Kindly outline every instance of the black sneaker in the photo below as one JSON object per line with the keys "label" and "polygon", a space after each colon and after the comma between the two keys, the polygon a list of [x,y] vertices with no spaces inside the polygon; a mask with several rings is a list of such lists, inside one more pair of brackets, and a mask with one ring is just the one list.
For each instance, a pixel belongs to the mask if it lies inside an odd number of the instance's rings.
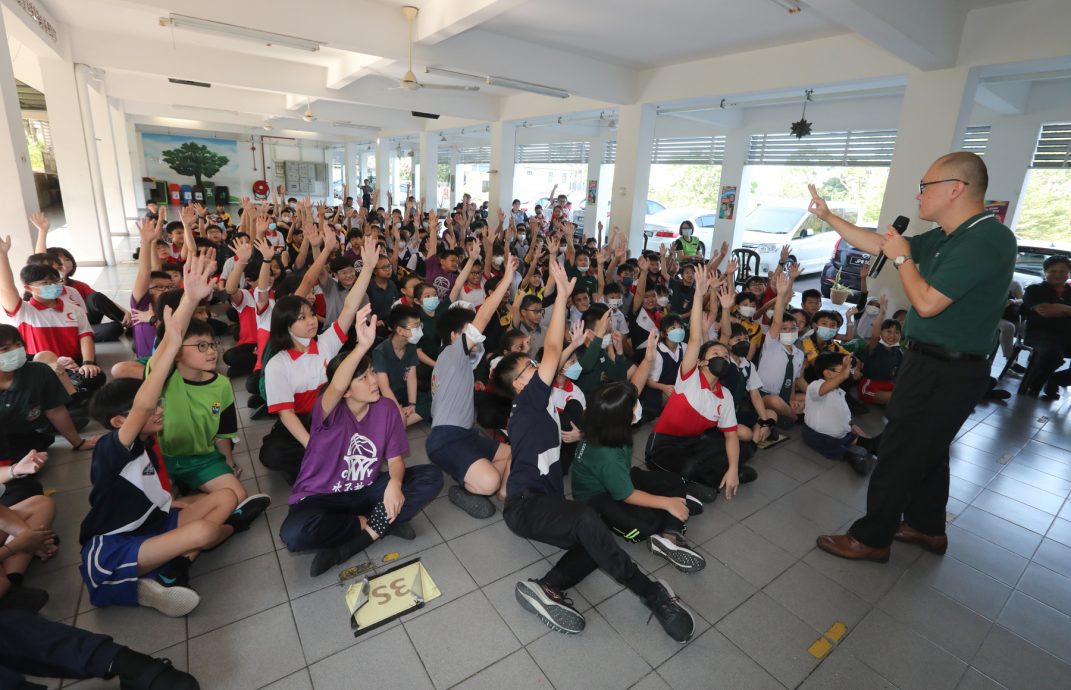
{"label": "black sneaker", "polygon": [[138,583],[138,605],[153,608],[170,617],[181,617],[187,615],[196,608],[201,598],[193,589],[176,584],[168,585],[165,579],[157,578],[139,578]]}
{"label": "black sneaker", "polygon": [[651,616],[657,618],[666,633],[673,639],[683,645],[691,639],[695,626],[694,620],[690,612],[681,605],[678,598],[668,584],[658,578],[655,582],[657,590],[653,596],[644,602],[652,612]]}
{"label": "black sneaker", "polygon": [[478,519],[487,519],[491,517],[495,514],[495,506],[488,497],[475,494],[469,492],[459,485],[455,485],[450,488],[448,492],[449,500],[471,516]]}
{"label": "black sneaker", "polygon": [[362,530],[356,537],[341,545],[334,547],[318,549],[310,567],[310,575],[314,577],[319,576],[334,566],[343,563],[354,555],[364,550],[372,544],[373,540],[367,532]]}
{"label": "black sneaker", "polygon": [[716,500],[718,493],[716,489],[701,483],[689,480],[686,480],[686,493],[705,504],[714,502]]}
{"label": "black sneaker", "polygon": [[387,535],[409,541],[415,540],[416,536],[415,530],[409,522],[401,523],[392,523]]}
{"label": "black sneaker", "polygon": [[263,404],[254,409],[250,416],[250,420],[259,420],[266,419],[270,416],[266,404]]}
{"label": "black sneaker", "polygon": [[0,610],[16,610],[34,614],[38,613],[49,601],[49,595],[47,591],[40,589],[20,586],[13,586],[7,594],[0,599]]}
{"label": "black sneaker", "polygon": [[680,571],[688,573],[698,572],[705,568],[706,562],[704,557],[692,549],[683,536],[672,534],[664,536],[656,534],[649,537],[648,542],[649,548],[652,553],[665,559]]}
{"label": "black sneaker", "polygon": [[224,524],[232,526],[236,532],[242,532],[248,530],[254,521],[270,506],[271,498],[265,494],[255,494],[249,496],[236,507]]}
{"label": "black sneaker", "polygon": [[247,407],[254,409],[259,407],[265,404],[265,400],[258,394],[251,394],[247,402]]}
{"label": "black sneaker", "polygon": [[199,683],[192,675],[174,668],[170,659],[164,658],[150,658],[150,662],[139,668],[137,674],[119,675],[121,690],[200,690]]}
{"label": "black sneaker", "polygon": [[691,516],[699,515],[703,513],[703,502],[696,497],[686,493],[686,504]]}
{"label": "black sneaker", "polygon": [[866,477],[873,468],[875,460],[874,456],[864,448],[857,446],[850,446],[845,453],[844,457],[852,468],[859,476]]}
{"label": "black sneaker", "polygon": [[534,579],[518,583],[515,588],[515,596],[522,607],[533,613],[546,625],[553,630],[568,634],[577,634],[585,628],[586,622],[584,616],[574,608],[572,600],[560,592]]}
{"label": "black sneaker", "polygon": [[758,475],[757,470],[749,465],[741,465],[738,469],[738,477],[740,485],[750,483],[756,480]]}

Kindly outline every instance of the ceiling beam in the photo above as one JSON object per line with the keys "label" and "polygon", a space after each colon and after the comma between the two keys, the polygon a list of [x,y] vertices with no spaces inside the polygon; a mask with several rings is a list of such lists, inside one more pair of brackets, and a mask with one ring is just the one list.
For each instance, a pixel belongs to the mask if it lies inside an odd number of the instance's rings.
{"label": "ceiling beam", "polygon": [[975,100],[980,104],[996,113],[1003,115],[1017,115],[1025,113],[1031,90],[1031,82],[1028,80],[997,83],[987,83],[981,80],[976,89]]}
{"label": "ceiling beam", "polygon": [[415,42],[425,45],[434,45],[471,29],[505,12],[524,4],[528,0],[433,0],[422,5],[416,23],[414,34]]}

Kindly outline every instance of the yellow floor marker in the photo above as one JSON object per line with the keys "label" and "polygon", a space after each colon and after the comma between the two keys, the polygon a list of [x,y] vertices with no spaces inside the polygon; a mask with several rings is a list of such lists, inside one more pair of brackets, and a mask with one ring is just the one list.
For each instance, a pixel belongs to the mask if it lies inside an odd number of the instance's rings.
{"label": "yellow floor marker", "polygon": [[383,562],[391,562],[396,560],[400,557],[398,552],[392,552],[387,554],[382,558]]}
{"label": "yellow floor marker", "polygon": [[819,637],[807,650],[815,659],[822,659],[833,649],[833,644],[823,637]]}
{"label": "yellow floor marker", "polygon": [[840,621],[836,622],[824,633],[825,637],[834,642],[839,642],[842,637],[847,633],[847,626]]}

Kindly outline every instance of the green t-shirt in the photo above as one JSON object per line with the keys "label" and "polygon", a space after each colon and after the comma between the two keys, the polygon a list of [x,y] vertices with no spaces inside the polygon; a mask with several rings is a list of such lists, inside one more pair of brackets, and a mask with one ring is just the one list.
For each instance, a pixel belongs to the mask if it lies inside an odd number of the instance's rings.
{"label": "green t-shirt", "polygon": [[939,228],[909,238],[912,258],[927,284],[953,301],[946,309],[931,317],[921,317],[913,307],[909,310],[904,329],[904,338],[953,351],[988,355],[995,345],[998,324],[1007,303],[1008,287],[1012,279],[1017,251],[1017,242],[1011,231],[989,212],[971,217],[949,235]]}
{"label": "green t-shirt", "polygon": [[385,373],[388,377],[391,390],[398,402],[402,404],[415,404],[415,401],[408,400],[408,392],[405,377],[409,369],[418,366],[417,346],[406,343],[402,358],[398,357],[395,351],[390,336],[373,349],[373,368],[378,373]]}
{"label": "green t-shirt", "polygon": [[177,370],[171,372],[163,390],[164,425],[158,437],[164,457],[206,455],[216,452],[215,439],[237,439],[237,422],[233,392],[230,381],[226,376],[218,375],[205,382],[192,382],[184,380]]}
{"label": "green t-shirt", "polygon": [[586,396],[592,395],[603,383],[625,381],[628,375],[628,368],[631,363],[623,354],[617,355],[612,361],[602,348],[600,339],[596,338],[578,354],[578,360],[583,370],[576,382]]}
{"label": "green t-shirt", "polygon": [[615,501],[624,501],[634,490],[630,475],[632,455],[632,446],[620,447],[601,447],[582,442],[577,449],[571,469],[573,499],[583,503],[600,494],[609,494]]}
{"label": "green t-shirt", "polygon": [[575,288],[585,288],[590,295],[595,295],[598,289],[598,281],[596,277],[588,272],[581,273],[575,266],[567,262],[565,267],[567,276],[569,279],[576,278]]}

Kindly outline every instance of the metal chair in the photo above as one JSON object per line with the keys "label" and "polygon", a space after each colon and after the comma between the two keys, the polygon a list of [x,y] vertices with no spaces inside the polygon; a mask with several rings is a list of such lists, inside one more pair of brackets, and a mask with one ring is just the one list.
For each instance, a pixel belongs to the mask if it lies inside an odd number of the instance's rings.
{"label": "metal chair", "polygon": [[1008,358],[997,379],[1000,380],[1017,360],[1022,351],[1029,351],[1033,357],[1033,347],[1025,343],[1026,318],[1020,315],[1016,327],[1011,356]]}
{"label": "metal chair", "polygon": [[742,287],[750,277],[755,276],[760,274],[761,257],[756,251],[744,248],[732,249],[731,256],[737,263],[737,268],[735,278],[735,285]]}

